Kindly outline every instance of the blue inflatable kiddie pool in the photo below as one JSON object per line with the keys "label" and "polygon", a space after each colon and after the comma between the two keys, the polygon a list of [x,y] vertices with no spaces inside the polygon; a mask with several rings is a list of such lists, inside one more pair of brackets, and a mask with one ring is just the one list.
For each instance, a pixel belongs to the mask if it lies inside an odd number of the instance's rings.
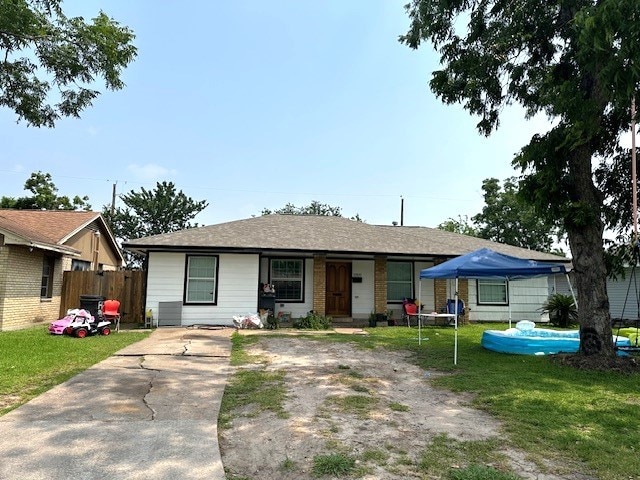
{"label": "blue inflatable kiddie pool", "polygon": [[[481,344],[486,349],[502,353],[526,355],[545,355],[563,353],[577,353],[580,342],[579,330],[561,331],[542,328],[536,328],[535,322],[527,321],[519,321],[515,327],[503,331],[495,330],[487,330],[483,333]],[[631,346],[628,338],[620,336],[613,336],[617,346]]]}

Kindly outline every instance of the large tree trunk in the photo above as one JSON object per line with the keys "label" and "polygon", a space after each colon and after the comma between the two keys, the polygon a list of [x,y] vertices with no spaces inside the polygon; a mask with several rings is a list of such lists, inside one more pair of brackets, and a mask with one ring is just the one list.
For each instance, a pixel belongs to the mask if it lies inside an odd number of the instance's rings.
{"label": "large tree trunk", "polygon": [[607,272],[604,258],[603,237],[604,226],[601,217],[602,202],[599,193],[593,183],[591,167],[591,151],[585,144],[573,151],[569,159],[569,171],[573,185],[571,193],[572,201],[576,207],[572,217],[565,220],[572,255],[578,301],[578,317],[580,325],[580,353],[588,355],[601,355],[607,357],[615,357],[611,326],[611,321],[606,284]]}

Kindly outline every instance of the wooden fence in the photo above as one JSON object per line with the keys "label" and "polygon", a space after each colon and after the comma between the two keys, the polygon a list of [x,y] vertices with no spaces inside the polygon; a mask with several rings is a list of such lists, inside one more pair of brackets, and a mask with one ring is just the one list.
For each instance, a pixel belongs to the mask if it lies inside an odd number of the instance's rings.
{"label": "wooden fence", "polygon": [[144,323],[144,296],[146,288],[146,282],[145,271],[105,271],[101,272],[91,271],[64,271],[63,278],[60,311],[60,318],[65,316],[67,309],[80,308],[80,295],[91,295],[102,296],[106,299],[115,299],[120,301],[121,323]]}

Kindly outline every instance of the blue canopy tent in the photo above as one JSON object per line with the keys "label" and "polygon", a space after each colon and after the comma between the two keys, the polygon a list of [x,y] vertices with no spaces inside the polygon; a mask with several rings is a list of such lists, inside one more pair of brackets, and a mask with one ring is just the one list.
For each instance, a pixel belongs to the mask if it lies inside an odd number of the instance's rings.
{"label": "blue canopy tent", "polygon": [[[564,264],[542,262],[514,257],[496,252],[487,248],[483,248],[452,259],[435,266],[420,271],[419,298],[421,298],[421,279],[455,279],[454,320],[455,333],[454,348],[454,364],[457,364],[458,295],[458,278],[475,279],[504,279],[508,281],[513,280],[567,273]],[[509,324],[511,327],[511,306],[509,301]]]}

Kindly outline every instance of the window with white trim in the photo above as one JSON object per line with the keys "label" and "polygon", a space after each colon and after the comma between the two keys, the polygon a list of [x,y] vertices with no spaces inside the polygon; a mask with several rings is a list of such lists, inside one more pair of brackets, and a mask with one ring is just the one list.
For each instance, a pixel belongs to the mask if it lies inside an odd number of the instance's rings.
{"label": "window with white trim", "polygon": [[217,278],[217,270],[218,256],[199,256],[187,256],[186,279],[185,303],[213,304],[216,302]]}
{"label": "window with white trim", "polygon": [[411,262],[387,262],[387,302],[401,302],[406,298],[413,298],[413,267]]}
{"label": "window with white trim", "polygon": [[480,280],[477,280],[477,290],[478,304],[508,305],[508,286],[506,280],[494,279],[488,279]]}
{"label": "window with white trim", "polygon": [[303,301],[304,263],[304,259],[271,259],[270,266],[270,282],[275,286],[276,301],[280,301],[299,302]]}

